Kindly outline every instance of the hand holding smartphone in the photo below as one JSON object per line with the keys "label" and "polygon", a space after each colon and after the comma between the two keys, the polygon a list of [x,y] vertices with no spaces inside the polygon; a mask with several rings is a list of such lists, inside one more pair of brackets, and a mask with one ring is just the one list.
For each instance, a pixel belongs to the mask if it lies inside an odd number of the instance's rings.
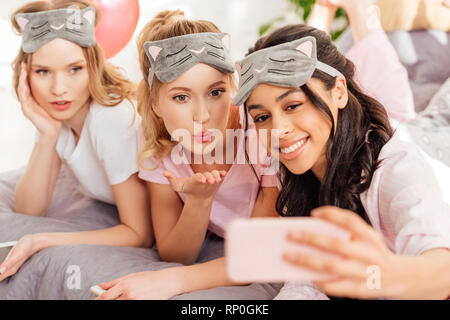
{"label": "hand holding smartphone", "polygon": [[292,251],[307,254],[311,256],[323,256],[336,257],[334,255],[306,245],[297,244],[287,240],[287,234],[292,231],[306,231],[344,239],[350,239],[349,232],[330,223],[316,218],[308,217],[287,217],[285,218],[263,218],[237,219],[230,223],[226,231],[225,246],[228,276],[235,282],[273,282],[296,281],[316,281],[330,279],[330,275],[316,272],[290,264],[283,259],[283,252]]}

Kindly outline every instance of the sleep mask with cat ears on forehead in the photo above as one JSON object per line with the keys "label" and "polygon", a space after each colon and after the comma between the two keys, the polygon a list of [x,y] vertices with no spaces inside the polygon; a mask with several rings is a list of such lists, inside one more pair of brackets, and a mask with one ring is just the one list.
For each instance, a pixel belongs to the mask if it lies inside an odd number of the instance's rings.
{"label": "sleep mask with cat ears on forehead", "polygon": [[43,45],[56,38],[62,38],[76,43],[83,47],[90,47],[96,44],[94,31],[95,29],[95,8],[90,6],[83,9],[73,8],[68,8],[28,13],[20,13],[15,15],[15,19],[21,29],[22,35],[22,48],[25,53],[32,53],[36,51]]}
{"label": "sleep mask with cat ears on forehead", "polygon": [[144,49],[151,65],[149,72],[148,81],[150,88],[155,75],[161,82],[166,83],[171,82],[198,63],[203,63],[209,65],[222,72],[227,73],[234,73],[234,64],[230,55],[230,35],[223,33],[213,33],[205,32],[178,36],[156,41],[145,42]]}
{"label": "sleep mask with cat ears on forehead", "polygon": [[317,60],[316,38],[310,36],[256,51],[250,54],[236,65],[240,75],[238,91],[233,100],[234,105],[240,105],[244,103],[258,84],[265,83],[283,87],[300,87],[309,81],[316,69],[320,70],[334,77],[339,76],[344,77],[339,71],[332,67]]}

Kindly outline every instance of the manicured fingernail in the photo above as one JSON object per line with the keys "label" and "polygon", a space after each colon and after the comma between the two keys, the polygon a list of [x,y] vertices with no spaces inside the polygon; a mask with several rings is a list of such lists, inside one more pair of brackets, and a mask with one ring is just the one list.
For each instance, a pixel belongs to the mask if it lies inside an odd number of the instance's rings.
{"label": "manicured fingernail", "polygon": [[6,267],[2,267],[0,270],[0,274],[4,274],[6,271]]}

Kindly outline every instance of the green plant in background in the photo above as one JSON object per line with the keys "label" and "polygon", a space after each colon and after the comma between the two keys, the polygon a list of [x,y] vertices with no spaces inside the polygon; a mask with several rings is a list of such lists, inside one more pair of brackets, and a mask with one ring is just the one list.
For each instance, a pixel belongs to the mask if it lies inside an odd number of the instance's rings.
{"label": "green plant in background", "polygon": [[[306,21],[310,14],[315,3],[315,0],[286,0],[291,4],[293,12],[294,12],[301,17],[303,21]],[[341,35],[348,25],[348,17],[345,11],[341,8],[339,8],[336,13],[334,22],[338,25],[335,29],[332,25],[331,36],[332,40],[335,40]],[[283,23],[284,19],[283,17],[279,17],[259,27],[259,34],[260,36],[264,34],[271,29],[274,25],[278,25]]]}

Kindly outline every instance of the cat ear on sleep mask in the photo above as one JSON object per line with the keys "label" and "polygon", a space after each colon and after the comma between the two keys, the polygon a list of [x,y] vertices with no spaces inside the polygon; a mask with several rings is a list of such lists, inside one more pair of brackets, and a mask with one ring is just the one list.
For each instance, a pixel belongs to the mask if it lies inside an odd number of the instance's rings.
{"label": "cat ear on sleep mask", "polygon": [[207,32],[203,33],[188,34],[156,41],[147,41],[144,45],[144,49],[151,65],[149,72],[148,81],[150,88],[155,75],[161,82],[166,83],[171,82],[198,63],[203,63],[209,65],[222,72],[227,73],[234,73],[234,64],[230,55],[230,38],[229,34],[223,33],[213,33]]}
{"label": "cat ear on sleep mask", "polygon": [[317,60],[316,38],[309,36],[300,39],[256,51],[250,54],[238,63],[239,77],[239,82],[238,91],[233,100],[234,105],[240,105],[244,103],[258,84],[265,83],[283,87],[299,87],[309,81],[316,69],[320,70],[334,77],[339,76],[344,77],[339,71],[332,67]]}
{"label": "cat ear on sleep mask", "polygon": [[22,48],[25,53],[33,53],[43,45],[56,38],[62,38],[76,43],[83,47],[90,47],[96,44],[94,30],[95,32],[95,8],[91,6],[81,9],[75,7],[28,13],[20,13],[15,15],[15,19],[21,29],[22,39]]}

